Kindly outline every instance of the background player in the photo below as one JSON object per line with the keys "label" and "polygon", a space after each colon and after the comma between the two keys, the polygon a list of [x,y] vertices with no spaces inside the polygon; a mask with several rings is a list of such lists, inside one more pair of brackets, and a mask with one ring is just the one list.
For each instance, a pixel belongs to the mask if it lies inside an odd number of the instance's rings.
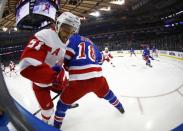
{"label": "background player", "polygon": [[131,57],[133,53],[136,57],[135,51],[132,47],[130,50],[130,57]]}
{"label": "background player", "polygon": [[103,62],[106,61],[110,63],[114,68],[115,66],[111,61],[111,60],[113,57],[109,51],[108,47],[105,47],[105,50],[103,52],[102,50]]}
{"label": "background player", "polygon": [[66,47],[66,43],[69,37],[76,31],[78,26],[80,25],[80,21],[78,17],[73,14],[69,12],[64,12],[57,18],[56,23],[55,29],[50,28],[48,29],[44,29],[38,32],[34,35],[33,39],[31,39],[27,46],[24,50],[21,57],[20,66],[20,74],[33,82],[32,87],[39,104],[42,110],[41,109],[42,120],[47,123],[51,116],[54,111],[54,107],[53,103],[51,99],[50,91],[55,91],[53,92],[59,93],[64,89],[67,84],[67,80],[65,77],[65,72],[62,68],[55,65],[56,61],[61,61],[60,65],[62,64],[61,60],[65,58],[64,57]]}
{"label": "background player", "polygon": [[154,46],[152,48],[152,57],[158,57],[158,53],[159,53],[157,48]]}
{"label": "background player", "polygon": [[147,65],[150,67],[152,67],[150,59],[154,60],[152,56],[150,55],[150,51],[148,46],[147,48],[145,47],[143,51],[143,55],[142,53],[143,58],[146,62],[146,66]]}
{"label": "background player", "polygon": [[122,105],[117,98],[114,93],[110,90],[107,82],[105,78],[102,74],[102,69],[100,65],[98,63],[101,59],[102,57],[99,51],[95,45],[88,39],[77,34],[75,34],[69,39],[69,43],[67,48],[66,51],[65,60],[64,62],[67,67],[68,65],[69,77],[69,87],[64,89],[61,95],[60,99],[57,104],[57,109],[55,115],[54,121],[54,125],[55,127],[60,128],[60,127],[65,116],[65,113],[70,105],[81,98],[88,93],[92,92],[96,94],[99,98],[103,98],[106,100],[122,113],[124,113],[125,112]]}
{"label": "background player", "polygon": [[16,66],[14,62],[12,61],[10,61],[9,65],[10,73],[9,71],[10,75],[11,78],[13,72],[14,73],[17,75],[15,68]]}

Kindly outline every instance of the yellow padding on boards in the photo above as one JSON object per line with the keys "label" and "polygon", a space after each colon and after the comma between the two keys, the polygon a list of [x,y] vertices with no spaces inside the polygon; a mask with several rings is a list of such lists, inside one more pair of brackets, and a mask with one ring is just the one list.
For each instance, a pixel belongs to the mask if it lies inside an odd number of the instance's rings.
{"label": "yellow padding on boards", "polygon": [[164,54],[159,54],[162,56],[164,56],[176,59],[177,60],[183,60],[183,58],[179,58],[175,56],[172,56]]}

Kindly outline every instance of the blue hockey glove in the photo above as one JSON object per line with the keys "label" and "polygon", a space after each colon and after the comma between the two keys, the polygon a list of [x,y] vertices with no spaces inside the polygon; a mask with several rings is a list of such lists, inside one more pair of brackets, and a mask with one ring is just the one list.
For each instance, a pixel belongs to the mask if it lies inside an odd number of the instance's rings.
{"label": "blue hockey glove", "polygon": [[58,73],[62,70],[62,67],[60,65],[56,64],[51,68]]}

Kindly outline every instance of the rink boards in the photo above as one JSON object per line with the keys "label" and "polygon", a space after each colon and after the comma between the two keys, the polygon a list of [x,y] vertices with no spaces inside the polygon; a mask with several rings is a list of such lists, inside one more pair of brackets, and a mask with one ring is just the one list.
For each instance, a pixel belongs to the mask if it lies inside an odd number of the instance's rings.
{"label": "rink boards", "polygon": [[[173,58],[179,60],[183,60],[183,52],[171,51],[159,50],[159,55],[168,57]],[[124,53],[125,54],[129,54],[130,50],[126,50],[122,51],[124,50],[121,50],[117,51],[111,51],[111,54],[116,57],[122,57]],[[138,54],[142,54],[142,50],[135,50],[135,53]]]}

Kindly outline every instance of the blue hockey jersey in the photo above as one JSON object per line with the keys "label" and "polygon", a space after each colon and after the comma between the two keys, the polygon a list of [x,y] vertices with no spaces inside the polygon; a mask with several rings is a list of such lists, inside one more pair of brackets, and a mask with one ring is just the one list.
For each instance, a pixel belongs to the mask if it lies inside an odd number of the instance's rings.
{"label": "blue hockey jersey", "polygon": [[135,51],[132,47],[130,50],[131,53],[134,53]]}
{"label": "blue hockey jersey", "polygon": [[143,54],[141,55],[146,56],[150,56],[150,52],[149,49],[145,48],[143,51]]}
{"label": "blue hockey jersey", "polygon": [[84,80],[102,76],[102,69],[99,63],[102,59],[102,56],[100,52],[96,46],[91,40],[85,37],[83,37],[77,34],[74,35],[70,37],[72,38],[69,39],[69,43],[67,47],[65,56],[64,63],[67,65],[69,73],[69,79],[70,81],[75,80]]}
{"label": "blue hockey jersey", "polygon": [[154,47],[152,49],[153,54],[154,53],[158,50]]}

